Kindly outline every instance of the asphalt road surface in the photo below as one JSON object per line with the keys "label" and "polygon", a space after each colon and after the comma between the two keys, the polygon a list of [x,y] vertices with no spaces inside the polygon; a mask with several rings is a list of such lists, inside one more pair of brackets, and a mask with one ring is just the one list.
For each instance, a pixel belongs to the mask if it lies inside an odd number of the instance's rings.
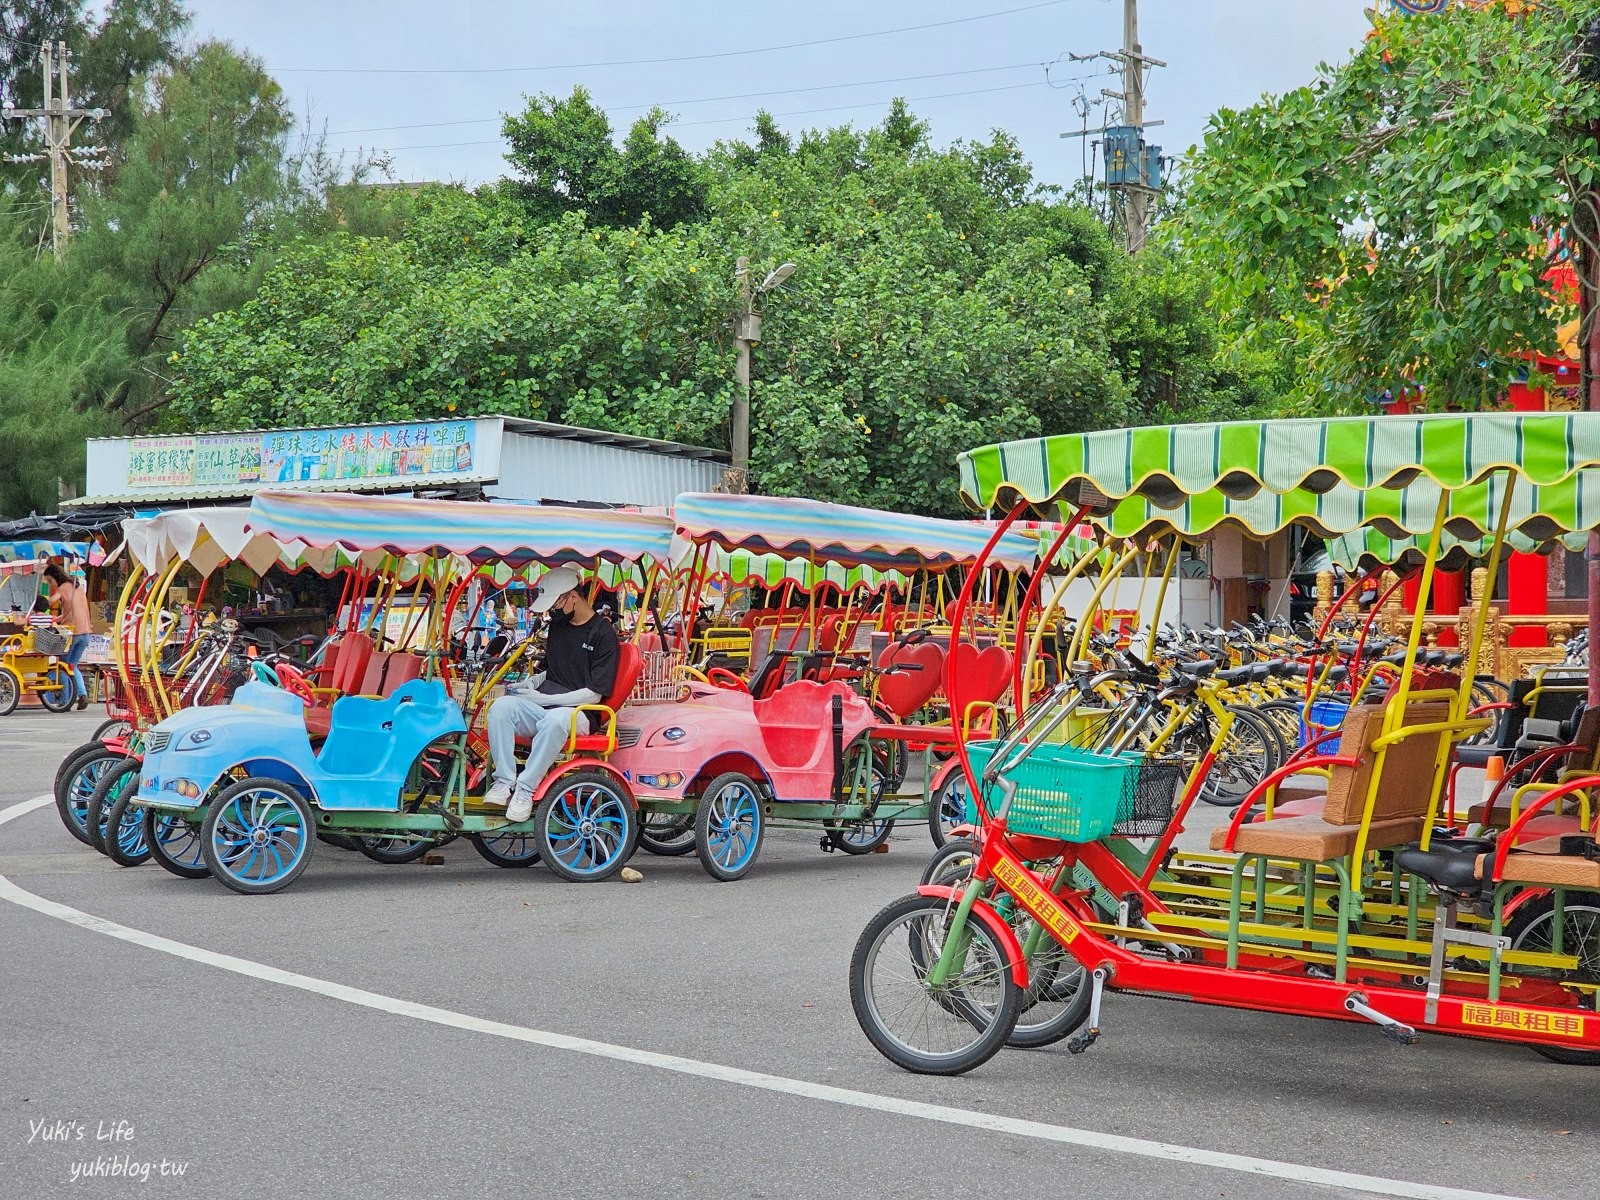
{"label": "asphalt road surface", "polygon": [[[1598,1195],[1600,1070],[1558,1066],[1519,1048],[1432,1037],[1402,1049],[1369,1028],[1128,997],[1107,998],[1102,1041],[1087,1053],[1008,1051],[961,1079],[906,1075],[872,1050],[850,1013],[845,970],[857,932],[881,905],[911,889],[930,848],[922,828],[897,830],[888,855],[821,855],[813,834],[772,832],[754,872],[739,884],[713,884],[693,859],[638,858],[644,882],[569,886],[541,870],[497,870],[457,842],[439,866],[384,867],[322,844],[300,881],[273,897],[239,897],[209,880],[181,881],[152,864],[124,870],[67,836],[51,806],[24,807],[46,791],[63,752],[87,738],[96,715],[23,712],[0,720],[0,1198],[104,1196],[286,1197],[982,1197],[1295,1200],[1372,1194],[1460,1199],[1464,1193],[1572,1199]],[[1367,1176],[1359,1188],[1321,1172]]]}

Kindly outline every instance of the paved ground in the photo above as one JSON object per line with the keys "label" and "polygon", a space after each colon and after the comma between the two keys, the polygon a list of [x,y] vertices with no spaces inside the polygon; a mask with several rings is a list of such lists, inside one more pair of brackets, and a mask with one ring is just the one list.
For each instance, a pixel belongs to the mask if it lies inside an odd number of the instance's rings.
{"label": "paved ground", "polygon": [[[1103,1041],[1088,1054],[1008,1051],[960,1080],[914,1078],[880,1059],[856,1028],[844,977],[854,938],[873,911],[912,886],[929,849],[923,831],[898,832],[889,854],[857,859],[821,855],[811,834],[771,836],[756,871],[740,884],[714,885],[692,859],[642,859],[643,884],[563,885],[545,872],[496,870],[459,842],[441,866],[383,867],[321,845],[308,873],[285,893],[252,899],[146,867],[124,871],[67,836],[50,807],[4,822],[4,809],[44,793],[62,753],[88,736],[93,716],[20,713],[0,723],[0,874],[30,895],[189,946],[265,965],[248,976],[29,909],[0,887],[0,1198],[123,1193],[150,1163],[138,1194],[208,1197],[702,1196],[911,1197],[1017,1196],[1284,1200],[1366,1194],[1313,1182],[1291,1163],[1392,1179],[1379,1194],[1443,1197],[1445,1187],[1541,1198],[1593,1197],[1600,1073],[1560,1067],[1523,1050],[1433,1037],[1404,1050],[1364,1028],[1123,997],[1108,1000]],[[887,1111],[903,1100],[1090,1133],[986,1130],[978,1118]],[[357,1003],[258,976],[274,968],[376,994]],[[1269,1160],[1257,1175],[1185,1161],[1184,1147]],[[1108,1148],[1099,1133],[1163,1143],[1144,1156]],[[97,1161],[124,1174],[73,1183],[73,1172]],[[719,1078],[723,1066],[782,1078],[765,1089],[753,1077]],[[591,1040],[561,1049],[548,1034]]]}

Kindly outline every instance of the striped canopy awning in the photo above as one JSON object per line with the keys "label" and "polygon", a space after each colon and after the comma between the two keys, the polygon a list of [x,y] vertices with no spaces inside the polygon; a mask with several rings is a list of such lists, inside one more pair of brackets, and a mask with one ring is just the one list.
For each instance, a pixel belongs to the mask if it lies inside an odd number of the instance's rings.
{"label": "striped canopy awning", "polygon": [[975,508],[1008,507],[1022,499],[1036,506],[1089,504],[1096,523],[1118,537],[1174,531],[1192,536],[1230,525],[1261,537],[1298,524],[1330,539],[1368,526],[1395,540],[1430,533],[1442,489],[1451,493],[1447,529],[1459,542],[1481,538],[1493,530],[1506,485],[1515,476],[1512,525],[1532,545],[1600,523],[1600,413],[1397,416],[1202,424],[1093,432],[1001,444],[971,451],[960,457],[962,497]]}
{"label": "striped canopy awning", "polygon": [[[1420,564],[1427,550],[1427,539],[1419,537],[1391,538],[1372,528],[1366,528],[1326,540],[1326,550],[1330,561],[1348,570],[1369,571],[1386,567],[1413,567]],[[1445,571],[1461,570],[1488,556],[1492,547],[1490,537],[1460,540],[1445,533],[1437,565]],[[1571,533],[1543,541],[1536,541],[1519,532],[1513,531],[1507,534],[1506,544],[1509,549],[1526,553],[1545,553],[1558,544],[1573,552],[1581,553],[1586,548],[1587,534]]]}
{"label": "striped canopy awning", "polygon": [[[680,495],[673,509],[678,536],[690,542],[715,544],[727,549],[892,571],[910,572],[925,568],[941,569],[974,562],[992,533],[992,527],[979,522],[940,519],[795,498],[695,493]],[[991,560],[1011,571],[1030,567],[1040,550],[1037,539],[1009,532],[998,545]]]}
{"label": "striped canopy awning", "polygon": [[99,546],[91,542],[69,542],[45,539],[33,540],[0,540],[0,566],[25,565],[34,563],[43,558],[58,558],[77,559],[91,565],[97,564],[104,557]]}
{"label": "striped canopy awning", "polygon": [[618,511],[568,507],[417,499],[346,494],[262,491],[254,496],[249,510],[248,529],[284,540],[296,540],[313,547],[338,547],[350,553],[379,550],[395,555],[437,557],[458,555],[478,565],[498,561],[516,569],[534,562],[549,564],[665,560],[672,538],[672,522],[668,517]]}
{"label": "striped canopy awning", "polygon": [[732,587],[755,586],[775,588],[790,584],[794,591],[807,595],[821,584],[830,584],[846,594],[853,592],[874,593],[889,585],[904,588],[910,584],[911,575],[893,570],[880,570],[873,567],[787,557],[774,553],[760,553],[745,549],[729,550],[717,544],[696,545],[680,539],[674,542],[673,559],[675,573],[686,579],[694,572],[703,572],[707,581]]}

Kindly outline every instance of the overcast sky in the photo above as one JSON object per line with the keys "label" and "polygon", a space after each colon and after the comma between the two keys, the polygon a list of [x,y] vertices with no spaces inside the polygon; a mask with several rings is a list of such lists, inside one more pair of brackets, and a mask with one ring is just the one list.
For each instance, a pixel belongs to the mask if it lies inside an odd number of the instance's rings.
{"label": "overcast sky", "polygon": [[[753,112],[765,106],[789,129],[877,122],[893,96],[905,96],[940,144],[1004,129],[1017,136],[1040,181],[1068,184],[1082,172],[1081,141],[1057,136],[1084,123],[1073,104],[1119,82],[1093,74],[1111,66],[1067,59],[1121,45],[1122,0],[774,0],[734,3],[717,0],[525,0],[189,0],[196,36],[226,39],[259,55],[287,90],[299,113],[328,128],[332,148],[388,150],[398,179],[482,182],[504,174],[499,114],[523,110],[528,93],[567,94],[579,82],[590,89],[620,134],[641,111],[656,103],[678,115],[672,133],[691,150],[747,134]],[[1200,140],[1209,113],[1310,81],[1318,63],[1345,60],[1369,27],[1362,10],[1372,0],[1142,0],[1139,31],[1145,54],[1169,64],[1152,72],[1146,118],[1166,122],[1148,135],[1171,155]]]}

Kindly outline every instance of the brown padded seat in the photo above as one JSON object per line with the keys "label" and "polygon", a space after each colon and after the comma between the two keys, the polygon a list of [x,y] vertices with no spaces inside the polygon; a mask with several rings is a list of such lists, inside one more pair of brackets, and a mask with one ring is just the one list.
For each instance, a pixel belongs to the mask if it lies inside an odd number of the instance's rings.
{"label": "brown padded seat", "polygon": [[[1358,705],[1349,710],[1339,745],[1340,755],[1361,757],[1363,763],[1355,768],[1332,765],[1321,815],[1296,815],[1244,824],[1237,830],[1232,848],[1235,852],[1322,862],[1351,855],[1358,840],[1366,795],[1376,757],[1371,744],[1382,733],[1383,705]],[[1401,845],[1420,836],[1429,805],[1440,740],[1448,735],[1418,735],[1392,744],[1387,752],[1365,846],[1370,850]],[[1431,702],[1408,705],[1406,725],[1419,725],[1448,720],[1449,705]],[[1226,850],[1229,829],[1220,827],[1210,835],[1211,849]]]}
{"label": "brown padded seat", "polygon": [[[1554,836],[1563,833],[1581,833],[1576,807],[1566,812],[1554,812],[1551,806],[1546,806],[1524,826],[1523,836],[1543,830],[1543,836]],[[1482,802],[1469,809],[1467,818],[1468,824],[1478,824],[1496,828],[1507,828],[1511,823],[1511,811],[1509,806],[1496,806],[1491,812]],[[1526,812],[1535,801],[1535,797],[1526,800],[1519,811]]]}
{"label": "brown padded seat", "polygon": [[[1509,881],[1600,890],[1600,863],[1582,857],[1559,854],[1559,838],[1549,838],[1529,843],[1507,855],[1502,874],[1502,881]],[[1476,871],[1480,879],[1493,869],[1493,855],[1479,855]]]}
{"label": "brown padded seat", "polygon": [[[1246,824],[1239,829],[1233,848],[1235,852],[1248,855],[1256,854],[1321,862],[1349,856],[1354,850],[1360,830],[1360,824],[1333,824],[1318,816],[1293,816],[1260,823]],[[1367,849],[1381,849],[1404,844],[1421,837],[1422,818],[1400,818],[1370,823]],[[1228,828],[1222,827],[1212,831],[1210,845],[1213,850],[1225,850]]]}
{"label": "brown padded seat", "polygon": [[[1411,737],[1390,745],[1384,759],[1381,781],[1374,802],[1372,817],[1373,822],[1405,816],[1423,817],[1428,810],[1440,741],[1448,736],[1444,732]],[[1338,753],[1360,755],[1364,760],[1360,768],[1333,768],[1328,782],[1328,804],[1323,816],[1335,825],[1360,822],[1377,756],[1370,745],[1382,732],[1384,705],[1358,705],[1349,711]],[[1404,725],[1415,726],[1449,720],[1449,705],[1430,702],[1408,705]]]}

